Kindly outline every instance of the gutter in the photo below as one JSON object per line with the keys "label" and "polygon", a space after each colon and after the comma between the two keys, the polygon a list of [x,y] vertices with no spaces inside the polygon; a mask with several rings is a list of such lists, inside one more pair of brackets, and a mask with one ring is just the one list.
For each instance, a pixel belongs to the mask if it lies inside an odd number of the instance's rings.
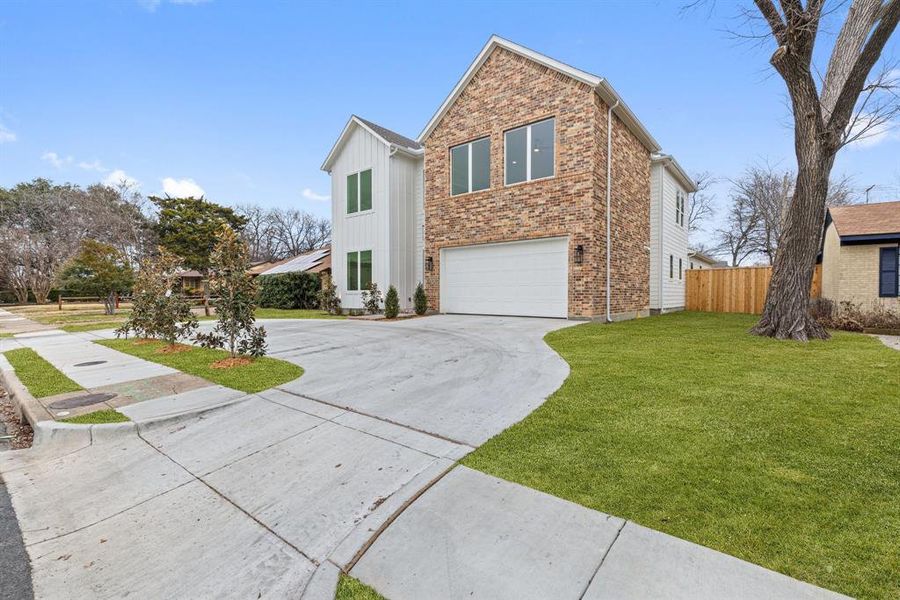
{"label": "gutter", "polygon": [[611,322],[611,276],[610,272],[611,262],[611,193],[612,177],[611,173],[612,159],[612,123],[613,110],[620,104],[617,99],[615,104],[609,106],[608,112],[607,143],[607,170],[606,193],[606,323]]}

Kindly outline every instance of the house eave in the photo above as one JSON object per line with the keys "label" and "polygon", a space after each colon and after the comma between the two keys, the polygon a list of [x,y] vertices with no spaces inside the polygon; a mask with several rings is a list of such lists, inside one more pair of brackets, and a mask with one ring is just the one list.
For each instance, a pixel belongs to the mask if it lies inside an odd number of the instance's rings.
{"label": "house eave", "polygon": [[655,154],[650,158],[653,164],[661,164],[671,172],[688,193],[693,193],[698,191],[696,183],[687,173],[674,157],[668,154]]}

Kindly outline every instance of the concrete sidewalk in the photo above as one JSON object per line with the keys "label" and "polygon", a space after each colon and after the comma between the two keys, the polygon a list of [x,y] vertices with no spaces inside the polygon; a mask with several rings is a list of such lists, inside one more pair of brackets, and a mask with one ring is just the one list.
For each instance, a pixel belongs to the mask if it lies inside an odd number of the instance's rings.
{"label": "concrete sidewalk", "polygon": [[392,600],[438,598],[617,600],[669,599],[802,600],[847,598],[718,552],[459,465],[429,489],[380,536],[352,569],[350,573]]}

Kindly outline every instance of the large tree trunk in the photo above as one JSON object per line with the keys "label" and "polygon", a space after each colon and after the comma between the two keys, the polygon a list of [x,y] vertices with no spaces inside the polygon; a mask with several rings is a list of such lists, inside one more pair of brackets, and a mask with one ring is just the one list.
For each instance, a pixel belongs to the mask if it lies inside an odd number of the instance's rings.
{"label": "large tree trunk", "polygon": [[819,246],[820,235],[823,227],[829,176],[835,155],[821,149],[822,144],[816,141],[798,140],[798,173],[794,195],[786,218],[777,249],[767,296],[762,316],[751,332],[763,336],[804,341],[811,339],[828,339],[830,334],[809,314],[810,292]]}

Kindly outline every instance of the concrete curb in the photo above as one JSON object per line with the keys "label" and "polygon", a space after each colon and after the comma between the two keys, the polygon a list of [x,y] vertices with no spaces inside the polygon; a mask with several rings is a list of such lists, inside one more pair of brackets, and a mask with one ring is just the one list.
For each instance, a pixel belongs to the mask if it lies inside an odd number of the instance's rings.
{"label": "concrete curb", "polygon": [[20,420],[25,420],[31,425],[35,432],[35,442],[37,442],[38,424],[43,421],[54,421],[52,415],[31,394],[16,375],[12,367],[0,369],[0,382],[7,390]]}

